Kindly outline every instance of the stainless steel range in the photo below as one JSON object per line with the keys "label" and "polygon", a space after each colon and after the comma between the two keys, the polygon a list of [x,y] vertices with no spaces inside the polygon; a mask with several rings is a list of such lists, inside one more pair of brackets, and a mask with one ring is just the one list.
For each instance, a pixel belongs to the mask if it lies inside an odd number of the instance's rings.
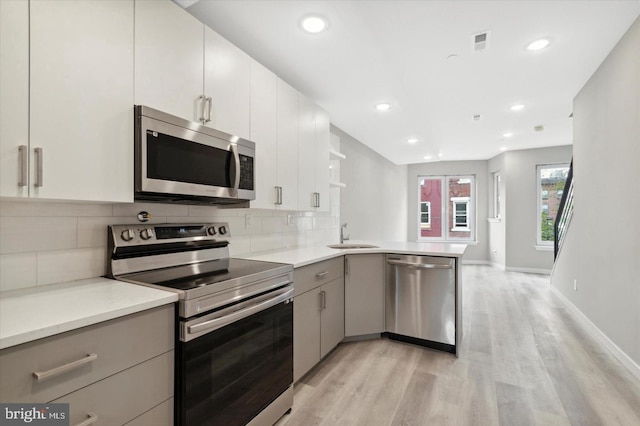
{"label": "stainless steel range", "polygon": [[293,400],[293,269],[291,265],[229,258],[229,231],[227,223],[204,223],[200,224],[120,225],[110,226],[108,231],[109,245],[108,275],[115,279],[177,292],[179,296],[177,326],[175,393],[175,423],[180,426],[209,425],[271,425],[291,408]]}

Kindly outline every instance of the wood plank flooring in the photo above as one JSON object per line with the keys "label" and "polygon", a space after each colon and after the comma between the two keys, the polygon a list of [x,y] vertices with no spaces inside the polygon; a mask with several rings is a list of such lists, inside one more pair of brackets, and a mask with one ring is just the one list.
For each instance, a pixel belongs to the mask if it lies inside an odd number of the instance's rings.
{"label": "wood plank flooring", "polygon": [[503,271],[487,266],[465,265],[463,271],[464,336],[459,357],[399,342],[382,339],[341,344],[318,365],[296,384],[293,411],[278,422],[278,426],[308,425],[510,425],[640,425],[640,382],[605,349],[599,346],[571,317],[562,304],[550,293],[548,276]]}

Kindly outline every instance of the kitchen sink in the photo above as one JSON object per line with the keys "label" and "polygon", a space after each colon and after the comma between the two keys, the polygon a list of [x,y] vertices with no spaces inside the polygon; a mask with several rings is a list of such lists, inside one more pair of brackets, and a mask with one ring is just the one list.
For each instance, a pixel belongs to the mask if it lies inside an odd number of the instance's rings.
{"label": "kitchen sink", "polygon": [[379,246],[367,244],[347,243],[343,243],[345,244],[338,244],[328,245],[327,247],[335,249],[352,249],[371,248],[379,248]]}

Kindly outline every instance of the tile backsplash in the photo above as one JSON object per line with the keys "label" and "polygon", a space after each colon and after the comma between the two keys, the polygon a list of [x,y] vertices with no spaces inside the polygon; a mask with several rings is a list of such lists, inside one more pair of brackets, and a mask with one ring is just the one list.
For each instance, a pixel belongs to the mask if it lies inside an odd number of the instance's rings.
{"label": "tile backsplash", "polygon": [[339,238],[339,189],[333,188],[331,192],[331,207],[329,212],[297,212],[273,210],[239,209],[221,209],[216,207],[149,203],[113,204],[50,202],[35,200],[0,200],[0,291],[5,291],[100,276],[106,274],[107,244],[107,225],[137,223],[137,215],[141,210],[151,213],[150,223],[187,223],[211,221],[229,222],[231,256],[238,256],[271,250],[337,242]]}

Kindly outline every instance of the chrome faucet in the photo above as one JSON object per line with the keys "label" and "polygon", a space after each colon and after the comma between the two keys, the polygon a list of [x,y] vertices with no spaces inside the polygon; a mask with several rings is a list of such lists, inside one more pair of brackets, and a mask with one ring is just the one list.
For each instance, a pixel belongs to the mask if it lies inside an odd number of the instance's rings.
{"label": "chrome faucet", "polygon": [[346,236],[344,235],[344,231],[348,224],[347,223],[343,223],[341,226],[340,231],[340,244],[343,244],[345,240],[349,240],[349,236],[348,235]]}

